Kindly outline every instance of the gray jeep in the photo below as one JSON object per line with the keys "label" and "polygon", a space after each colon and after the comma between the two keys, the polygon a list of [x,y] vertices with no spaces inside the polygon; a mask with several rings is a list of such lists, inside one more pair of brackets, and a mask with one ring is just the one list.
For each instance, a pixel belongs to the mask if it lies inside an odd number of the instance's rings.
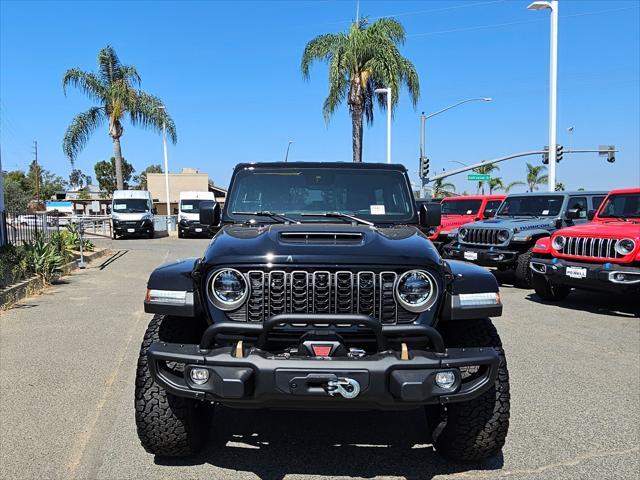
{"label": "gray jeep", "polygon": [[529,288],[531,284],[531,273],[529,265],[532,249],[537,239],[550,236],[555,230],[569,226],[587,222],[605,197],[607,192],[583,191],[572,192],[548,192],[513,194],[507,197],[497,211],[495,218],[465,224],[459,228],[453,242],[444,247],[444,257],[465,260],[481,265],[506,270],[511,269],[515,270],[517,287]]}

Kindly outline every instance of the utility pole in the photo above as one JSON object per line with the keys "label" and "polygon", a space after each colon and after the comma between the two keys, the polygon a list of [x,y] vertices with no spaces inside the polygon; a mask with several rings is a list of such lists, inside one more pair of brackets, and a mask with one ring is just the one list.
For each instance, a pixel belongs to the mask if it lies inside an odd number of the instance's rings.
{"label": "utility pole", "polygon": [[40,172],[38,164],[38,149],[37,140],[33,140],[34,145],[33,150],[34,148],[34,165],[36,188],[36,199],[39,206],[40,200]]}

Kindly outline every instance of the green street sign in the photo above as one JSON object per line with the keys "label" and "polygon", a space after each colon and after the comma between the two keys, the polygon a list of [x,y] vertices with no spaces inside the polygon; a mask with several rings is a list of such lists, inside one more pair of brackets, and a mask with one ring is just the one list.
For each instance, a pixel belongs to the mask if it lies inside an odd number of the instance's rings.
{"label": "green street sign", "polygon": [[491,179],[490,174],[479,174],[475,173],[473,174],[468,174],[468,177],[467,177],[469,181],[487,181]]}

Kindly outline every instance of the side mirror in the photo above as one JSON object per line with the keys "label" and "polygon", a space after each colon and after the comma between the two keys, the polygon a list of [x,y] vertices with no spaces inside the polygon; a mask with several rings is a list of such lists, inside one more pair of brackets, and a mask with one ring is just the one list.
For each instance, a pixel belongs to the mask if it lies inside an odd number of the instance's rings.
{"label": "side mirror", "polygon": [[419,215],[419,222],[421,227],[425,228],[432,227],[438,227],[441,223],[441,204],[433,202],[424,203],[420,206]]}
{"label": "side mirror", "polygon": [[152,208],[151,211],[153,215],[157,215],[158,213],[157,208]]}
{"label": "side mirror", "polygon": [[492,218],[495,216],[496,212],[496,210],[494,209],[489,209],[484,211],[484,217],[487,218]]}
{"label": "side mirror", "polygon": [[177,207],[174,207],[173,210],[173,214],[176,215],[180,212],[179,211]]}
{"label": "side mirror", "polygon": [[577,209],[570,209],[566,211],[565,217],[567,220],[571,220],[578,219],[579,217],[579,210]]}
{"label": "side mirror", "polygon": [[588,210],[587,215],[587,219],[589,220],[593,220],[594,216],[595,218],[596,210],[591,209],[593,210]]}
{"label": "side mirror", "polygon": [[203,225],[210,226],[208,227],[218,226],[220,222],[221,213],[219,204],[210,200],[205,201],[201,201],[200,205],[199,222]]}

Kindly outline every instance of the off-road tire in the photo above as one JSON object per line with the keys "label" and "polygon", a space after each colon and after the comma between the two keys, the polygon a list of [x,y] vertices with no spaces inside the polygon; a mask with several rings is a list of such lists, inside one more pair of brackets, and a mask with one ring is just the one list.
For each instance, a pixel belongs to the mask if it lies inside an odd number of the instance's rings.
{"label": "off-road tire", "polygon": [[433,443],[438,453],[451,460],[462,462],[476,462],[492,456],[500,452],[505,443],[509,425],[510,399],[509,378],[506,359],[499,335],[489,319],[479,319],[441,323],[439,327],[447,347],[492,347],[498,352],[500,359],[497,378],[494,386],[475,399],[466,402],[449,404],[445,407],[438,405],[426,407],[427,420],[431,431]]}
{"label": "off-road tire", "polygon": [[532,247],[525,252],[524,252],[518,256],[515,269],[515,285],[518,287],[527,289],[531,288],[531,282],[532,272],[529,265],[531,259],[532,253]]}
{"label": "off-road tire", "polygon": [[566,298],[571,291],[571,287],[564,285],[554,284],[548,281],[543,275],[533,274],[532,277],[532,285],[536,293],[542,300],[549,301],[560,301]]}
{"label": "off-road tire", "polygon": [[[135,416],[137,431],[141,443],[147,452],[161,456],[188,456],[196,453],[205,441],[211,419],[212,407],[208,404],[200,401],[175,396],[167,392],[152,380],[147,363],[147,351],[152,342],[197,343],[202,330],[191,319],[156,315],[150,321],[141,346],[136,373],[135,394]],[[182,372],[184,365],[172,363],[166,366]]]}

